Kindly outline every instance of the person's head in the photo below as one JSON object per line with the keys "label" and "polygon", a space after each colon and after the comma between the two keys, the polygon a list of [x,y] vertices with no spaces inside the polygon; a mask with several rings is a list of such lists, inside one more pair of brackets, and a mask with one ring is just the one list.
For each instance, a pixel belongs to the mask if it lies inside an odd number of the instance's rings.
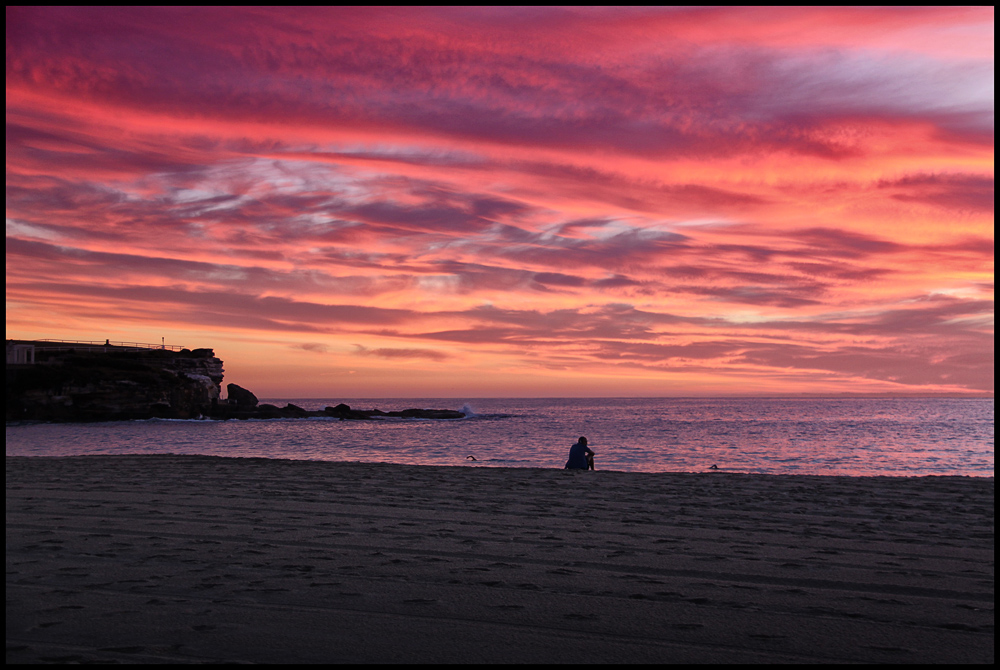
{"label": "person's head", "polygon": [[586,446],[587,444],[587,438],[582,436],[581,436],[578,441],[580,444]]}

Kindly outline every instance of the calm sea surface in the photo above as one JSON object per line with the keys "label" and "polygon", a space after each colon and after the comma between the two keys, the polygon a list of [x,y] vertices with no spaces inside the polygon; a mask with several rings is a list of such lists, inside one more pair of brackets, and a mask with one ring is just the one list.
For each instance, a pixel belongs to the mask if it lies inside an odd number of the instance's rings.
{"label": "calm sea surface", "polygon": [[8,425],[6,429],[6,455],[152,454],[163,453],[337,461],[388,462],[406,464],[562,468],[574,439],[585,435],[596,454],[597,469],[641,472],[704,471],[713,464],[726,471],[783,474],[870,475],[951,475],[994,476],[994,403],[992,399],[476,399],[269,399],[261,400],[282,406],[288,401],[310,410],[347,401],[353,408],[390,410],[410,408],[462,409],[473,414],[466,419],[447,421],[411,420],[345,421],[326,419],[226,421],[183,421],[161,420],[83,424]]}

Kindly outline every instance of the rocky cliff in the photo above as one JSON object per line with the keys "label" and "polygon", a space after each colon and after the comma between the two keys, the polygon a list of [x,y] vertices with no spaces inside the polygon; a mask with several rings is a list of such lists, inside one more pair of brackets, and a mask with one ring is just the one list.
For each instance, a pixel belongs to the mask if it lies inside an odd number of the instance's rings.
{"label": "rocky cliff", "polygon": [[218,404],[223,376],[223,364],[210,349],[181,350],[145,349],[112,346],[96,347],[54,347],[39,343],[34,349],[34,359],[31,364],[7,364],[6,369],[6,420],[89,421],[154,418],[196,418],[209,415]]}

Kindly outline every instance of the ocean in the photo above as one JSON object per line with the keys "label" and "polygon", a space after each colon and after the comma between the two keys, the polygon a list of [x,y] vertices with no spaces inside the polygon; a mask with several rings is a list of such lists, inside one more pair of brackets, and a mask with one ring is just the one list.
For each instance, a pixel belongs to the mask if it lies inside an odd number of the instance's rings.
{"label": "ocean", "polygon": [[584,435],[596,454],[596,469],[636,472],[705,472],[713,465],[726,472],[869,476],[958,475],[992,477],[994,466],[994,399],[914,398],[598,398],[382,399],[264,399],[260,401],[282,406],[288,401],[310,410],[346,402],[354,408],[391,410],[411,408],[462,409],[470,416],[457,420],[392,419],[369,421],[342,421],[328,418],[212,421],[157,420],[76,424],[13,424],[6,427],[6,455],[57,456],[92,454],[199,454],[220,456],[482,467],[563,468],[571,444]]}
{"label": "ocean", "polygon": [[391,410],[412,407],[465,410],[468,418],[449,421],[409,419],[346,421],[325,418],[234,421],[190,421],[160,420],[70,424],[7,425],[7,456],[63,456],[85,454],[183,454],[484,467],[563,467],[570,445],[582,434],[596,453],[597,469],[632,472],[702,472],[712,465],[729,472],[830,475],[944,475],[993,476],[993,399],[919,398],[614,398],[350,399],[266,398],[261,401],[281,406],[288,402],[313,410],[346,401],[352,408]]}

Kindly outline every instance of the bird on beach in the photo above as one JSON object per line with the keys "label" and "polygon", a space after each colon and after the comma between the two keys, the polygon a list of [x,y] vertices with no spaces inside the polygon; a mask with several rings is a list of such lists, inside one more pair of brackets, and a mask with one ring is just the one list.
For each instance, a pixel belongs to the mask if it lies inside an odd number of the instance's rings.
{"label": "bird on beach", "polygon": [[467,455],[467,460],[477,461],[477,460],[474,456],[470,455],[468,457]]}
{"label": "bird on beach", "polygon": [[719,469],[717,465],[715,464],[712,465],[708,468],[710,469],[717,470]]}

